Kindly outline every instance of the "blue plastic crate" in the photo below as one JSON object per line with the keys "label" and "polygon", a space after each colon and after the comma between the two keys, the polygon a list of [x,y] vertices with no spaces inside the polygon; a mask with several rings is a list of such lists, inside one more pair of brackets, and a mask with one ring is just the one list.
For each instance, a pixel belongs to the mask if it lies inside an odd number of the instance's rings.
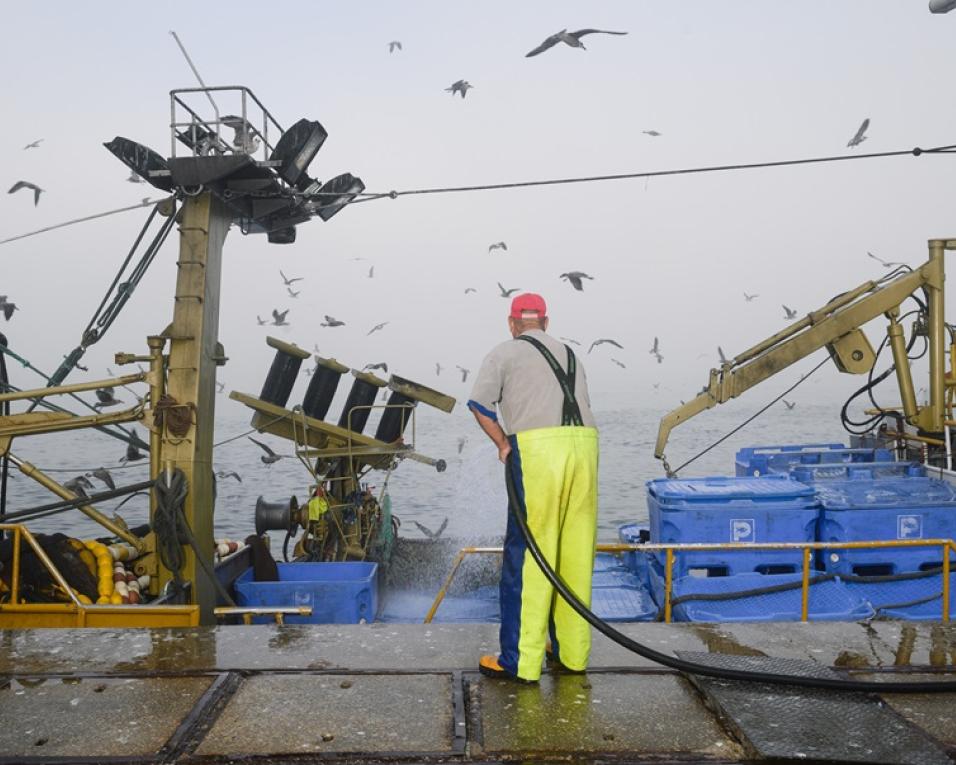
{"label": "blue plastic crate", "polygon": [[[682,479],[656,479],[647,483],[651,542],[669,544],[693,543],[815,542],[819,508],[813,488],[784,476],[770,476],[765,478],[725,477]],[[801,550],[717,550],[682,552],[675,554],[674,576],[682,577],[694,569],[702,569],[715,576],[749,573],[786,573],[799,571],[802,564]],[[663,565],[665,553],[652,553],[657,561]]]}
{"label": "blue plastic crate", "polygon": [[[637,551],[624,552],[621,557],[624,565],[646,585],[648,581],[647,576],[648,554]],[[647,526],[632,523],[619,526],[618,535],[620,542],[628,544],[640,544],[642,537],[642,531],[647,531],[649,536],[649,530]]]}
{"label": "blue plastic crate", "polygon": [[789,475],[794,479],[803,483],[814,484],[820,481],[917,478],[927,477],[925,466],[915,462],[872,462],[870,463],[824,463],[813,465],[801,465],[791,468]]}
{"label": "blue plastic crate", "polygon": [[829,464],[853,464],[879,462],[892,462],[894,458],[891,450],[874,448],[848,448],[842,444],[808,444],[804,445],[766,446],[749,447],[739,450],[735,459],[736,475],[757,477],[778,474],[787,474],[792,468],[802,465]]}
{"label": "blue plastic crate", "polygon": [[[956,538],[956,489],[944,481],[928,478],[883,479],[861,479],[818,483],[816,489],[822,508],[818,535],[821,542],[896,540],[940,538],[947,539]],[[825,569],[834,573],[873,575],[902,573],[942,565],[942,549],[937,547],[886,547],[888,548],[829,550],[823,552],[822,562]]]}
{"label": "blue plastic crate", "polygon": [[[915,621],[942,620],[942,577],[940,573],[929,577],[891,582],[846,583],[847,588],[867,601],[874,609],[877,617]],[[950,613],[956,617],[956,572],[950,575]]]}
{"label": "blue plastic crate", "polygon": [[[673,605],[672,618],[676,621],[707,622],[747,622],[800,621],[802,600],[800,585],[802,574],[762,574],[750,573],[724,577],[683,577],[673,582],[672,598],[676,599],[693,594],[726,594],[739,593],[782,584],[798,584],[792,589],[764,594],[752,595],[717,601],[690,600]],[[854,621],[873,617],[874,610],[861,595],[852,592],[839,579],[812,584],[809,589],[808,616],[811,621]],[[663,610],[664,576],[656,566],[651,571],[654,597]]]}
{"label": "blue plastic crate", "polygon": [[[236,579],[234,584],[237,606],[311,606],[313,610],[311,617],[285,616],[286,623],[341,624],[372,622],[376,617],[378,601],[377,563],[363,562],[338,562],[300,563],[277,563],[280,580],[276,582],[254,582],[252,567],[248,569]],[[271,623],[272,617],[258,617],[253,620],[259,623]]]}

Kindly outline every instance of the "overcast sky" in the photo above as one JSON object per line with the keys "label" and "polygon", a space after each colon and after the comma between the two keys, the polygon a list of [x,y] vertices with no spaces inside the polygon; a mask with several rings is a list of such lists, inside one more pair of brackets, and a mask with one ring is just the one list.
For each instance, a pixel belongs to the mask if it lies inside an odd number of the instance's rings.
{"label": "overcast sky", "polygon": [[[956,15],[933,16],[923,0],[571,2],[287,2],[267,4],[237,1],[223,3],[4,3],[0,138],[4,184],[29,179],[47,190],[36,208],[28,191],[0,197],[0,238],[128,204],[158,192],[126,182],[127,170],[100,145],[121,134],[168,154],[169,89],[196,85],[168,30],[176,29],[208,84],[249,85],[285,127],[302,117],[320,120],[330,135],[309,171],[321,179],[350,170],[373,191],[664,169],[841,154],[864,117],[872,119],[861,153],[956,143],[953,51]],[[553,333],[589,341],[613,336],[625,349],[600,348],[582,358],[595,393],[625,394],[643,402],[658,382],[669,404],[691,396],[706,380],[719,344],[729,356],[784,327],[782,303],[806,313],[836,294],[886,272],[866,252],[916,265],[925,259],[927,238],[956,235],[954,184],[956,156],[949,155],[531,189],[388,199],[348,208],[330,221],[300,225],[297,243],[280,247],[233,229],[226,241],[220,336],[231,362],[219,374],[229,389],[258,393],[272,354],[254,317],[289,308],[291,326],[270,332],[354,366],[385,360],[395,372],[468,398],[454,365],[476,370],[485,351],[506,336],[506,302],[495,283],[540,292],[549,301]],[[50,371],[75,343],[146,216],[138,210],[0,246],[1,290],[23,309],[2,327],[14,348]],[[115,351],[145,352],[145,334],[160,332],[171,319],[176,252],[172,237],[112,332],[87,355],[91,375],[102,376]],[[627,37],[589,36],[586,52],[560,45],[530,60],[523,54],[565,26],[628,31]],[[827,368],[824,382],[802,389],[805,397],[834,397],[861,383]],[[572,268],[594,275],[579,294],[557,276]],[[298,299],[289,298],[277,271],[304,279]],[[796,372],[751,396],[756,404],[797,377]],[[464,100],[443,90],[459,78],[474,85]],[[324,313],[347,322],[341,329],[319,328]],[[655,336],[660,337],[663,365],[647,353]],[[501,239],[509,251],[488,253],[488,245]],[[389,55],[388,41],[401,40],[404,50]],[[386,321],[386,329],[367,337],[372,325]],[[875,347],[882,324],[869,333]],[[39,149],[20,148],[42,137]],[[743,291],[761,295],[747,304]]]}

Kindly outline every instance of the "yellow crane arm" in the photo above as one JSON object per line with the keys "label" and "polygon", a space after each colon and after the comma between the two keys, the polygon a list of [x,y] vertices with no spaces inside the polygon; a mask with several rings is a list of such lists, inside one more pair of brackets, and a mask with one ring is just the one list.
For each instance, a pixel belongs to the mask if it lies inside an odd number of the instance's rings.
{"label": "yellow crane arm", "polygon": [[[891,320],[888,332],[906,417],[908,421],[927,431],[942,432],[944,415],[945,325],[943,308],[944,250],[956,249],[956,240],[929,240],[929,260],[917,269],[884,282],[869,281],[850,291],[836,297],[820,309],[710,371],[709,382],[696,397],[661,418],[654,456],[662,460],[670,432],[678,425],[707,409],[726,402],[822,348],[826,346],[841,372],[867,373],[876,360],[871,347],[860,327],[884,313]],[[909,295],[924,288],[929,296],[928,321],[930,368],[930,405],[921,409],[917,408],[902,328],[897,322],[900,305]]]}

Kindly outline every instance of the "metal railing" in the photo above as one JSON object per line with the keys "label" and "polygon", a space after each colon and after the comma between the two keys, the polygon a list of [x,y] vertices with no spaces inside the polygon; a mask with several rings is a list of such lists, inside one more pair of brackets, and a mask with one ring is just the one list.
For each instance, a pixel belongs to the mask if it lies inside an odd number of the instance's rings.
{"label": "metal railing", "polygon": [[[183,135],[192,128],[194,136],[198,133],[197,128],[216,138],[209,148],[218,153],[243,153],[254,157],[261,147],[263,161],[267,162],[275,147],[269,140],[270,127],[274,136],[281,136],[284,131],[275,118],[250,89],[244,86],[214,86],[206,87],[177,89],[170,91],[170,109],[171,157],[177,157],[177,144],[180,135],[179,128],[184,128]],[[248,137],[259,140],[259,145],[250,151],[248,146],[237,145],[222,138],[221,131],[222,126],[233,127],[224,123],[218,106],[212,98],[213,93],[235,93],[239,95],[239,115],[230,115],[240,117],[243,130],[248,130]],[[203,93],[212,104],[214,115],[212,119],[207,119],[185,101],[186,97],[197,93]],[[252,116],[249,108],[254,105],[260,112]],[[201,153],[195,144],[192,148],[194,156]],[[186,113],[186,118],[180,115],[180,109]]]}
{"label": "metal railing", "polygon": [[[940,547],[942,554],[942,622],[950,622],[950,554],[956,553],[956,542],[951,539],[921,539],[916,540],[882,540],[847,542],[752,543],[735,543],[635,544],[621,543],[599,544],[594,547],[596,552],[618,553],[625,552],[665,552],[664,623],[671,623],[672,616],[673,569],[677,553],[685,552],[715,550],[802,550],[801,622],[809,622],[809,603],[811,551],[833,549],[872,549],[906,547]],[[502,554],[503,547],[465,547],[460,550],[453,562],[452,568],[435,598],[424,619],[424,623],[431,623],[464,559],[471,554]]]}

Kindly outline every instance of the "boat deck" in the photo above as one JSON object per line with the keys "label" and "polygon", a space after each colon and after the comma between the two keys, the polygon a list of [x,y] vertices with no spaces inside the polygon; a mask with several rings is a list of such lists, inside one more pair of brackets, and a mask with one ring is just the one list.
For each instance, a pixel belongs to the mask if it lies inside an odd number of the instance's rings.
{"label": "boat deck", "polygon": [[[367,626],[263,626],[154,630],[29,630],[0,632],[0,762],[193,762],[430,761],[495,762],[533,758],[547,760],[690,762],[853,762],[948,763],[956,757],[956,699],[953,694],[882,696],[798,691],[748,684],[689,679],[631,654],[595,635],[592,668],[586,675],[546,673],[537,687],[484,678],[475,671],[477,656],[497,648],[496,624],[431,625],[375,624]],[[724,654],[718,660],[764,664],[764,668],[803,672],[847,672],[856,677],[954,679],[956,670],[956,626],[924,623],[696,624],[627,624],[622,631],[658,649],[679,654]]]}

